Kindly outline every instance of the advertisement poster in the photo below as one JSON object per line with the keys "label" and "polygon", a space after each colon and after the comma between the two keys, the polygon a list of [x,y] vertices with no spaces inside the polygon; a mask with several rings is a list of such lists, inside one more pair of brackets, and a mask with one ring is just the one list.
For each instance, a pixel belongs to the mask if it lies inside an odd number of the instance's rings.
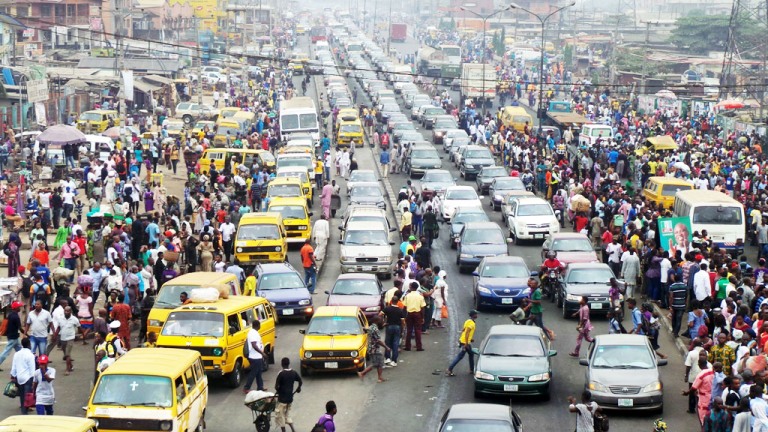
{"label": "advertisement poster", "polygon": [[688,217],[674,217],[670,218],[658,218],[660,244],[665,251],[669,251],[672,258],[679,249],[684,254],[688,252],[692,249],[692,233],[690,221]]}

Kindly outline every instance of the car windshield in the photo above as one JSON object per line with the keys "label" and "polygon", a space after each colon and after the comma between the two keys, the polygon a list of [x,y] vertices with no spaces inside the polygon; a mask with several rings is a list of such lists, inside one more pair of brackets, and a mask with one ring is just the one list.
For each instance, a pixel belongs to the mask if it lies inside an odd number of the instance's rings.
{"label": "car windshield", "polygon": [[448,183],[452,183],[453,179],[452,175],[448,172],[432,172],[428,171],[422,178],[422,182],[429,182]]}
{"label": "car windshield", "polygon": [[397,131],[398,130],[415,130],[415,126],[413,123],[407,122],[400,122],[402,123],[397,123],[393,129]]}
{"label": "car windshield", "polygon": [[259,279],[257,287],[258,290],[272,290],[287,289],[306,288],[306,287],[301,277],[296,272],[291,272],[287,273],[283,273],[265,274]]}
{"label": "car windshield", "polygon": [[615,277],[610,268],[605,267],[601,268],[597,268],[571,269],[568,273],[567,282],[572,284],[575,283],[605,283],[607,284],[610,279]]}
{"label": "car windshield", "polygon": [[341,125],[340,128],[340,132],[343,133],[361,133],[362,129],[360,125],[356,124],[347,124],[345,125]]}
{"label": "car windshield", "polygon": [[163,408],[170,408],[173,404],[172,391],[173,387],[170,378],[158,376],[140,375],[124,375],[120,374],[110,375],[106,374],[101,377],[95,390],[91,405],[136,406],[143,406]]}
{"label": "car windshield", "polygon": [[572,252],[585,252],[594,251],[593,247],[589,240],[585,238],[581,238],[577,239],[562,239],[554,240],[552,245],[551,250],[557,251]]}
{"label": "car windshield", "polygon": [[415,159],[438,159],[439,157],[435,150],[413,150],[412,153],[412,158]]}
{"label": "car windshield", "polygon": [[494,335],[489,337],[482,350],[482,355],[497,356],[522,357],[541,357],[545,355],[544,346],[540,338],[535,336],[513,335]]}
{"label": "car windshield", "polygon": [[506,244],[502,233],[500,229],[468,229],[464,232],[461,243],[464,245],[495,244]]}
{"label": "car windshield", "polygon": [[300,206],[290,206],[274,205],[269,207],[268,211],[273,211],[281,213],[284,219],[306,219],[307,215],[304,207]]}
{"label": "car windshield", "polygon": [[599,345],[595,350],[591,363],[592,367],[597,368],[622,369],[653,369],[655,366],[655,359],[648,347],[644,345]]}
{"label": "car windshield", "polygon": [[502,167],[493,167],[495,168],[487,169],[483,169],[481,175],[484,177],[499,177],[506,176],[507,174],[506,169]]}
{"label": "car windshield", "polygon": [[284,184],[280,185],[269,185],[268,190],[268,196],[273,197],[299,197],[303,196],[301,188],[299,185],[291,185]]}
{"label": "car windshield", "polygon": [[455,128],[456,126],[455,122],[454,122],[450,120],[440,120],[438,121],[437,121],[434,127],[435,129],[439,129],[443,128],[444,129],[451,128]]}
{"label": "car windshield", "polygon": [[549,204],[528,204],[518,206],[518,216],[537,216],[552,215],[553,213],[552,209]]}
{"label": "car windshield", "polygon": [[153,307],[156,307],[162,309],[174,309],[181,305],[180,294],[184,292],[188,294],[193,287],[186,285],[174,285],[167,283],[162,286],[157,296]]}
{"label": "car windshield", "polygon": [[483,159],[492,159],[492,157],[489,151],[487,150],[468,150],[466,153],[466,158]]}
{"label": "car windshield", "polygon": [[469,222],[482,222],[489,221],[488,216],[484,212],[480,213],[481,212],[475,213],[468,212],[464,213],[460,213],[453,218],[452,225],[463,224]]}
{"label": "car windshield", "polygon": [[256,240],[279,239],[281,236],[277,225],[271,224],[252,224],[246,225],[240,224],[237,233],[237,240]]}
{"label": "car windshield", "polygon": [[529,278],[529,271],[522,265],[515,265],[508,263],[485,263],[482,267],[480,274],[484,278]]}
{"label": "car windshield", "polygon": [[445,200],[477,200],[478,197],[474,190],[470,189],[460,189],[456,190],[449,190],[446,194]]}
{"label": "car windshield", "polygon": [[495,190],[525,190],[525,186],[522,181],[518,178],[512,178],[508,179],[496,179]]}
{"label": "car windshield", "polygon": [[102,114],[98,113],[94,113],[84,112],[86,113],[82,113],[79,117],[79,120],[84,121],[102,121]]}
{"label": "car windshield", "polygon": [[350,175],[350,182],[373,182],[377,181],[376,175],[372,171],[358,170],[354,170]]}
{"label": "car windshield", "polygon": [[161,335],[166,336],[199,336],[222,337],[224,334],[224,316],[218,312],[190,311],[185,311],[181,312],[172,312],[169,316],[162,329]]}
{"label": "car windshield", "polygon": [[435,115],[444,114],[445,112],[442,108],[432,107],[431,108],[427,108],[424,113],[424,114],[428,116],[431,115]]}
{"label": "car windshield", "polygon": [[315,316],[310,322],[305,334],[310,335],[358,335],[363,333],[360,323],[356,317],[336,316]]}
{"label": "car windshield", "polygon": [[[219,135],[226,136],[227,134],[234,138],[240,133],[240,131],[239,127],[237,127],[231,126],[233,127],[225,126],[218,126],[216,134]],[[174,128],[173,124],[169,124],[168,127],[170,129]]]}
{"label": "car windshield", "polygon": [[480,431],[485,432],[515,432],[511,423],[506,421],[500,420],[476,419],[448,419],[441,430],[447,432],[476,432]]}
{"label": "car windshield", "polygon": [[380,294],[377,282],[370,279],[366,280],[360,279],[342,279],[337,280],[332,290],[332,294],[339,295],[369,295],[376,296]]}
{"label": "car windshield", "polygon": [[379,197],[382,195],[380,189],[376,186],[371,186],[359,185],[353,187],[350,192],[350,195],[354,197]]}
{"label": "car windshield", "polygon": [[347,230],[345,237],[344,244],[348,246],[353,245],[368,245],[383,246],[388,244],[387,232],[378,230]]}

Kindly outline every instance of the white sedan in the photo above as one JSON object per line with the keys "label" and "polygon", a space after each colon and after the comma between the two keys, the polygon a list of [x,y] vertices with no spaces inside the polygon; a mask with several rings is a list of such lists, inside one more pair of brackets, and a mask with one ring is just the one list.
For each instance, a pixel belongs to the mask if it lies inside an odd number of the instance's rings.
{"label": "white sedan", "polygon": [[473,207],[482,208],[481,196],[478,195],[474,188],[467,186],[451,186],[446,189],[442,202],[441,215],[444,221],[450,221],[457,208],[462,207]]}

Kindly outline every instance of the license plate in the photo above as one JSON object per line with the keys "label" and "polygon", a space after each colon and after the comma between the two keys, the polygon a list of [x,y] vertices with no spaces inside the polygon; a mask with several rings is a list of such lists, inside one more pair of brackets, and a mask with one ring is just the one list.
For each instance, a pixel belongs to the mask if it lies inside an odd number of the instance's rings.
{"label": "license plate", "polygon": [[284,309],[283,311],[283,315],[293,315],[294,313],[294,309]]}
{"label": "license plate", "polygon": [[362,271],[372,271],[373,269],[373,267],[371,266],[363,266],[362,269]]}
{"label": "license plate", "polygon": [[603,308],[603,304],[601,303],[591,303],[590,307],[594,310],[595,309],[601,309]]}
{"label": "license plate", "polygon": [[512,298],[502,298],[501,301],[502,304],[513,304],[514,299]]}
{"label": "license plate", "polygon": [[533,238],[535,239],[539,239],[544,238],[544,234],[533,234]]}
{"label": "license plate", "polygon": [[507,392],[517,392],[518,390],[518,385],[509,385],[505,384],[504,387],[504,391]]}
{"label": "license plate", "polygon": [[338,362],[325,362],[324,364],[326,369],[338,369]]}
{"label": "license plate", "polygon": [[618,398],[618,406],[621,407],[633,407],[633,399],[624,399],[620,398],[619,400]]}
{"label": "license plate", "polygon": [[459,243],[460,241],[460,239],[459,238],[455,238],[454,241],[455,243]]}

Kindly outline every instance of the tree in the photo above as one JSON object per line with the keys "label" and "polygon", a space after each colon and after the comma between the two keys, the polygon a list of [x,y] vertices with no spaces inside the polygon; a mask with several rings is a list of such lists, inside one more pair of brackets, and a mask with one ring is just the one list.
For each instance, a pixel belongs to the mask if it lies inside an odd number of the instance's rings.
{"label": "tree", "polygon": [[[694,13],[688,16],[679,18],[676,23],[676,27],[673,31],[668,41],[679,48],[694,54],[706,54],[710,51],[725,51],[728,41],[730,15],[706,15]],[[760,38],[765,31],[764,26],[747,16],[742,16],[737,19],[734,26],[735,38],[739,43],[740,47],[756,46],[762,43]],[[759,56],[761,50],[751,50],[739,49],[747,56]]]}
{"label": "tree", "polygon": [[563,54],[564,66],[569,69],[572,65],[573,61],[573,46],[567,44],[564,48]]}
{"label": "tree", "polygon": [[499,35],[498,42],[498,43],[495,47],[496,54],[501,57],[503,57],[505,53],[506,49],[505,48],[505,41],[506,37],[505,33],[505,29],[503,26]]}

